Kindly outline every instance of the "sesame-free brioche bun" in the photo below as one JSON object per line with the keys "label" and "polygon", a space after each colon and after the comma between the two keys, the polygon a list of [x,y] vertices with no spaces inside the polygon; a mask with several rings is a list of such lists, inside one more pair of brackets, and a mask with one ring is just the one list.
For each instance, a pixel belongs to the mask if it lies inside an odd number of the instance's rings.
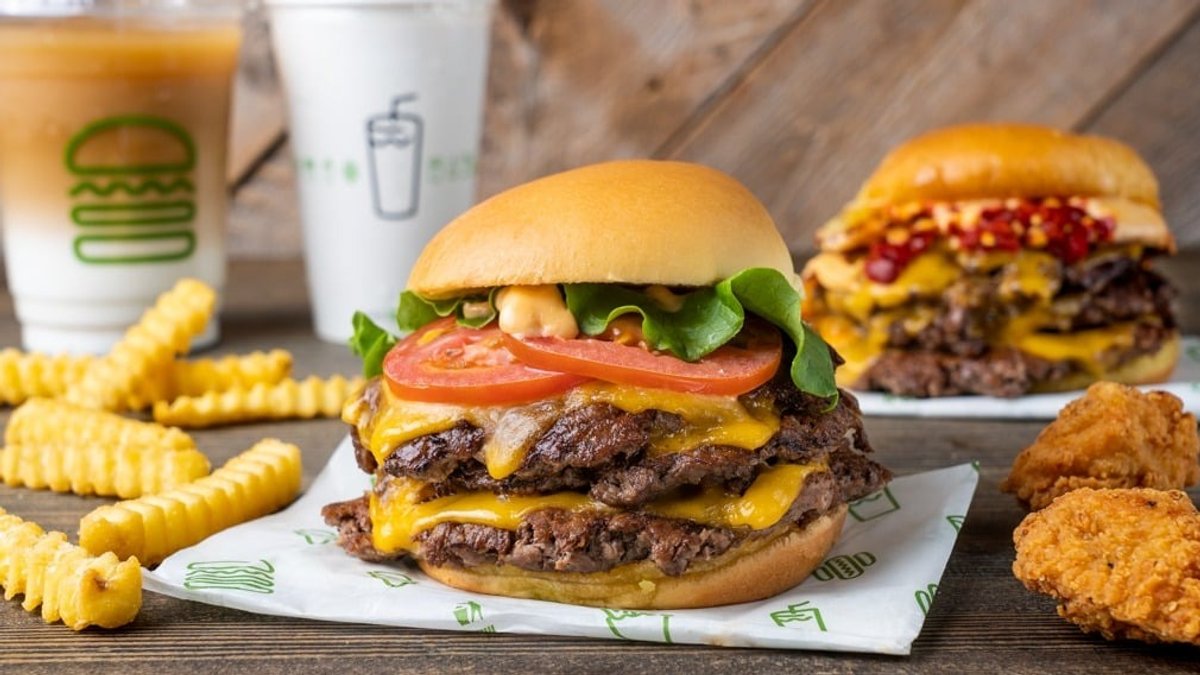
{"label": "sesame-free brioche bun", "polygon": [[533,572],[511,566],[441,567],[419,562],[422,570],[437,581],[456,588],[489,594],[622,609],[675,609],[726,605],[759,600],[776,595],[801,583],[820,564],[840,534],[848,509],[842,506],[802,526],[791,527],[770,538],[749,541],[712,560],[694,564],[680,576],[667,576],[650,562],[629,564],[607,572],[591,573]]}
{"label": "sesame-free brioche bun", "polygon": [[880,233],[869,231],[872,219],[861,216],[888,205],[916,202],[1076,196],[1095,198],[1113,215],[1117,226],[1113,236],[1116,243],[1135,242],[1173,251],[1173,239],[1161,215],[1157,181],[1151,169],[1133,149],[1113,139],[1090,135],[1081,135],[1042,126],[1013,124],[970,124],[934,130],[907,141],[888,154],[849,204],[817,234],[822,249],[843,251],[862,246]]}
{"label": "sesame-free brioche bun", "polygon": [[1159,208],[1158,184],[1151,170],[1133,149],[1115,140],[1099,136],[1079,135],[1043,126],[1008,124],[972,124],[937,129],[909,140],[889,153],[862,187],[855,201],[867,203],[897,203],[926,200],[951,200],[1029,196],[1098,196],[1124,198]]}
{"label": "sesame-free brioche bun", "polygon": [[499,286],[586,282],[707,286],[749,267],[772,267],[791,277],[794,271],[790,253],[768,212],[749,190],[727,174],[701,165],[673,161],[629,160],[596,164],[540,178],[488,198],[451,222],[432,239],[416,262],[408,280],[408,289],[433,300]]}

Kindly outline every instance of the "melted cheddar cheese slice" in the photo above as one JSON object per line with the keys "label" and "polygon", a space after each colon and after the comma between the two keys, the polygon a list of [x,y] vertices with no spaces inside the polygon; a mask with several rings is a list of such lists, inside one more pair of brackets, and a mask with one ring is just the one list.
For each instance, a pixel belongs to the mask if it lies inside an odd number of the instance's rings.
{"label": "melted cheddar cheese slice", "polygon": [[701,395],[602,383],[594,383],[575,388],[562,397],[520,406],[464,406],[406,401],[395,396],[384,383],[379,382],[378,402],[373,407],[367,400],[374,394],[365,390],[359,397],[348,402],[343,411],[343,420],[357,429],[361,440],[380,464],[398,447],[418,437],[447,430],[464,421],[484,430],[486,437],[483,454],[490,475],[499,480],[519,470],[533,443],[566,411],[593,403],[607,403],[626,412],[637,413],[652,409],[677,414],[685,423],[678,431],[652,437],[648,451],[652,454],[680,452],[702,445],[726,445],[752,450],[761,447],[779,430],[780,421],[777,412],[768,404],[744,403],[735,397]]}
{"label": "melted cheddar cheese slice", "polygon": [[[422,502],[423,484],[418,481],[391,477],[382,497],[376,492],[371,492],[369,505],[374,548],[384,553],[415,550],[417,534],[446,522],[479,524],[506,530],[515,530],[526,516],[541,509],[552,508],[574,511],[615,512],[611,508],[582,494],[563,493],[541,496],[500,495],[489,492],[461,493]],[[782,519],[800,493],[808,476],[829,470],[823,461],[804,465],[781,465],[765,470],[741,496],[729,496],[718,488],[708,488],[693,496],[664,498],[646,505],[642,511],[653,515],[684,519],[710,526],[759,530],[773,526]]]}

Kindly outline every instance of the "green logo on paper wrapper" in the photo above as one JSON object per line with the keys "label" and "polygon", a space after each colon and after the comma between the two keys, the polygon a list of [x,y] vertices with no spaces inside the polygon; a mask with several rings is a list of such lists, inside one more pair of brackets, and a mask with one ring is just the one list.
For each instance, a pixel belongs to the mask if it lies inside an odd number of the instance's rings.
{"label": "green logo on paper wrapper", "polygon": [[875,519],[890,513],[900,510],[900,504],[887,487],[873,494],[862,498],[850,504],[849,513],[856,520],[862,522]]}
{"label": "green logo on paper wrapper", "polygon": [[812,576],[819,581],[829,581],[834,579],[849,580],[863,575],[866,568],[874,564],[877,560],[873,554],[865,551],[851,555],[840,555],[829,558],[813,571]]}
{"label": "green logo on paper wrapper", "polygon": [[1200,363],[1200,345],[1194,344],[1187,347],[1186,352],[1187,356],[1195,363]]}
{"label": "green logo on paper wrapper", "polygon": [[960,532],[962,526],[965,521],[965,516],[961,515],[950,515],[945,518],[951,526],[952,526],[956,533]]}
{"label": "green logo on paper wrapper", "polygon": [[78,229],[72,245],[75,258],[88,264],[125,264],[170,262],[190,258],[197,244],[192,221],[196,215],[194,172],[196,164],[196,148],[191,136],[182,126],[168,119],[145,115],[120,115],[93,121],[71,137],[64,151],[64,168],[79,181],[67,192],[73,201],[69,216]]}
{"label": "green logo on paper wrapper", "polygon": [[478,632],[491,633],[497,632],[493,624],[481,625],[485,623],[482,605],[474,601],[466,601],[457,605],[453,611],[454,616],[458,624],[465,627],[477,624],[476,628]]}
{"label": "green logo on paper wrapper", "polygon": [[336,538],[336,533],[331,530],[315,528],[294,529],[294,533],[304,538],[305,542],[310,545],[325,545],[333,542]]}
{"label": "green logo on paper wrapper", "polygon": [[784,609],[770,613],[770,617],[779,628],[787,628],[787,624],[796,623],[814,622],[819,631],[828,632],[820,611],[816,606],[810,606],[809,600],[800,603],[789,605]]}
{"label": "green logo on paper wrapper", "polygon": [[390,588],[399,588],[414,584],[417,582],[406,574],[392,571],[377,571],[368,572],[366,576],[379,580],[386,586]]}
{"label": "green logo on paper wrapper", "polygon": [[923,615],[927,615],[931,608],[933,601],[938,589],[938,584],[930,583],[926,588],[917,590],[914,594],[915,600]]}
{"label": "green logo on paper wrapper", "polygon": [[266,559],[255,562],[247,561],[211,561],[190,563],[186,569],[184,587],[190,590],[213,589],[234,590],[271,595],[274,591],[274,577],[275,569]]}
{"label": "green logo on paper wrapper", "polygon": [[632,610],[604,609],[605,623],[611,633],[619,639],[628,640],[660,641],[666,643],[672,643],[669,622],[671,615]]}

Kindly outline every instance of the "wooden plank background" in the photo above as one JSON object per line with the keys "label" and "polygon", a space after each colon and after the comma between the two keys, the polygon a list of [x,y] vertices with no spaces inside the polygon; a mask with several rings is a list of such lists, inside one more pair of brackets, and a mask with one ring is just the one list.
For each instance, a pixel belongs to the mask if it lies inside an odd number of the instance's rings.
{"label": "wooden plank background", "polygon": [[[914,134],[941,125],[974,120],[1030,121],[1115,136],[1137,148],[1159,174],[1167,217],[1185,248],[1200,246],[1200,0],[654,0],[504,0],[498,4],[493,29],[485,133],[479,167],[481,198],[545,173],[605,159],[641,156],[696,160],[726,170],[745,182],[769,207],[795,253],[811,252],[813,231],[842,206],[888,148]],[[280,89],[271,63],[266,22],[251,18],[237,88],[231,175],[234,203],[231,218],[232,254],[241,258],[291,258],[300,255],[299,225]]]}

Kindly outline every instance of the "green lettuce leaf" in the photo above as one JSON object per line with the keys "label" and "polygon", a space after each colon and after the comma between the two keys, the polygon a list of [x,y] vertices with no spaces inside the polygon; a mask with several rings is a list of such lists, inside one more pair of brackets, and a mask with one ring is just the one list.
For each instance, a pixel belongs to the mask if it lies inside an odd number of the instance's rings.
{"label": "green lettuce leaf", "polygon": [[[744,270],[710,288],[702,288],[682,296],[678,311],[669,311],[643,292],[612,284],[564,284],[565,301],[585,335],[596,335],[604,331],[613,320],[628,313],[640,315],[644,337],[650,346],[688,361],[697,361],[731,340],[742,328],[747,310],[779,327],[797,346],[789,372],[797,388],[836,404],[838,392],[834,379],[833,365],[826,343],[801,320],[801,296],[782,273],[769,268],[753,268]],[[488,295],[431,301],[406,290],[401,296],[396,316],[399,331],[403,336],[439,318],[454,316],[459,325],[479,328],[496,319],[495,288]],[[363,359],[363,373],[368,376],[379,374],[383,357],[397,340],[360,312],[354,316],[355,333],[350,342],[352,351]]]}
{"label": "green lettuce leaf", "polygon": [[[397,327],[401,335],[406,335],[435,320],[453,315],[460,325],[478,328],[490,323],[496,316],[493,291],[486,296],[458,298],[440,301],[426,300],[408,290],[401,294],[396,314]],[[352,352],[361,358],[364,377],[371,377],[381,373],[383,358],[398,339],[376,324],[364,313],[356,312],[352,320],[354,332],[349,342]]]}
{"label": "green lettuce leaf", "polygon": [[372,321],[365,313],[359,311],[354,314],[352,321],[354,332],[349,341],[350,350],[363,360],[363,376],[372,377],[381,373],[383,358],[395,343],[397,339]]}
{"label": "green lettuce leaf", "polygon": [[498,289],[493,289],[486,297],[482,296],[463,297],[446,300],[433,301],[422,298],[411,291],[404,291],[401,295],[396,317],[399,330],[405,335],[437,319],[453,315],[459,325],[475,328],[479,328],[486,325],[495,319],[497,313],[494,302],[494,295]]}
{"label": "green lettuce leaf", "polygon": [[827,346],[822,339],[802,322],[800,308],[802,297],[779,271],[766,268],[750,268],[722,281],[715,286],[694,291],[684,296],[682,306],[675,312],[668,311],[645,294],[623,287],[604,284],[569,284],[564,286],[568,306],[584,334],[593,335],[603,332],[610,322],[622,315],[635,313],[641,316],[643,333],[652,348],[669,352],[684,360],[697,361],[732,339],[743,327],[745,311],[750,311],[777,326],[788,335],[796,346],[796,354],[790,369],[792,380],[799,389],[835,402],[838,393],[833,374],[833,367]]}

